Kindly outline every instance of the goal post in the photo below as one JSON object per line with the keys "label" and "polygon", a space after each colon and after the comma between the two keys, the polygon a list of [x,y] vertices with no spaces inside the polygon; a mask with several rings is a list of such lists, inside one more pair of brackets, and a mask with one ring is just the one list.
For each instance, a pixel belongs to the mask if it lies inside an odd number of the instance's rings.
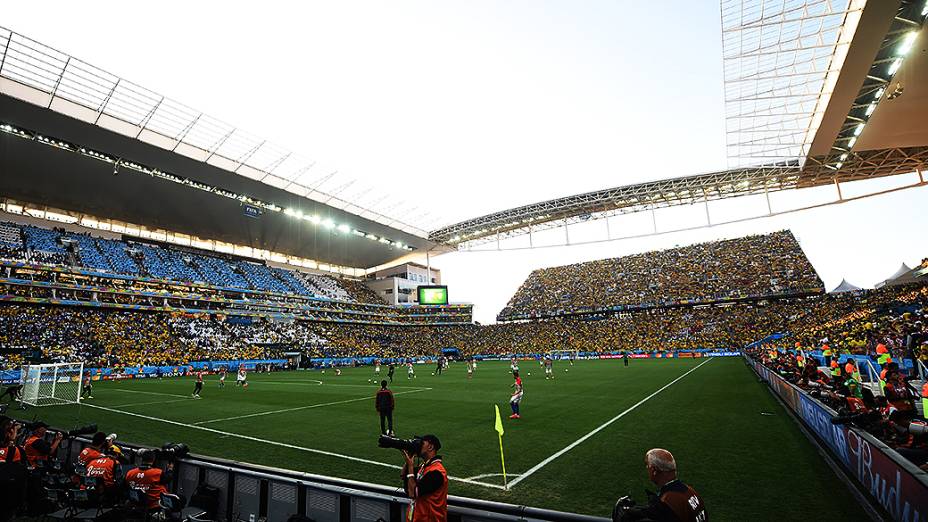
{"label": "goal post", "polygon": [[76,363],[62,363],[29,365],[23,366],[22,371],[23,386],[22,391],[22,404],[36,407],[79,403],[81,394],[83,370],[83,362]]}

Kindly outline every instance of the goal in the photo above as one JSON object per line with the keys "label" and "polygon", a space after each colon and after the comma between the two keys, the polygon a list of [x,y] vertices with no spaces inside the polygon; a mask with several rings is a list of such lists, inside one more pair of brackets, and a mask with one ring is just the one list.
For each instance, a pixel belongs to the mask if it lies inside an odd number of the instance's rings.
{"label": "goal", "polygon": [[575,360],[579,358],[579,351],[575,350],[552,350],[547,354],[554,360]]}
{"label": "goal", "polygon": [[33,406],[46,406],[79,403],[81,393],[83,369],[83,362],[77,363],[61,363],[32,365],[24,366],[22,370],[23,376],[22,403]]}

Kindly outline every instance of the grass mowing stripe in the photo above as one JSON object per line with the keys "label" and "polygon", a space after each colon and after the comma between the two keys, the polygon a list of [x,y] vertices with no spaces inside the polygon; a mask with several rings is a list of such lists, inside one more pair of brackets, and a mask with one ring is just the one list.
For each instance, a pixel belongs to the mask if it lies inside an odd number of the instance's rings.
{"label": "grass mowing stripe", "polygon": [[522,481],[538,471],[559,457],[577,446],[635,409],[674,384],[712,360],[712,358],[710,358],[694,367],[657,390],[585,435],[531,468],[509,483],[509,487],[512,488]]}
{"label": "grass mowing stripe", "polygon": [[126,393],[146,394],[153,395],[169,396],[183,398],[189,398],[189,396],[184,395],[164,393],[158,392],[152,392],[136,390],[129,390],[117,388],[107,388],[107,391],[112,391]]}
{"label": "grass mowing stripe", "polygon": [[131,403],[116,405],[111,405],[108,407],[115,408],[134,407],[141,406],[157,404],[159,405],[163,404],[167,404],[179,402],[185,402],[193,399],[190,397],[185,397],[187,398],[164,401],[156,401],[136,403]]}
{"label": "grass mowing stripe", "polygon": [[[331,402],[269,411],[255,413],[243,415],[203,421],[192,423],[195,425],[200,425],[217,422],[247,418],[276,414],[281,413],[311,409],[326,406],[357,402],[367,400],[371,400],[370,396]],[[420,389],[395,393],[394,396],[431,390],[433,388],[423,388]]]}
{"label": "grass mowing stripe", "polygon": [[[85,406],[102,410],[136,417],[148,420],[175,425],[191,429],[200,430],[229,437],[233,437],[266,444],[339,458],[394,469],[402,469],[401,466],[341,454],[312,448],[308,448],[294,445],[235,433],[218,430],[211,428],[164,419],[115,409],[96,405],[84,404]],[[464,478],[448,476],[450,480],[502,490],[504,487],[494,484],[486,483]]]}

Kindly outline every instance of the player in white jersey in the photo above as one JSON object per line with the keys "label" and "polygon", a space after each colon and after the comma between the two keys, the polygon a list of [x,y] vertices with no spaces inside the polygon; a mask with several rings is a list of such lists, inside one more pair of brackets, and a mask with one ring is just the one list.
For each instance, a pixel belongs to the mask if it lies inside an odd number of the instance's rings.
{"label": "player in white jersey", "polygon": [[550,379],[554,379],[553,368],[553,357],[549,355],[544,358],[544,364],[545,374],[546,380]]}
{"label": "player in white jersey", "polygon": [[511,360],[510,368],[512,373],[514,374],[518,372],[519,370],[518,360],[514,357]]}
{"label": "player in white jersey", "polygon": [[241,386],[246,389],[248,385],[247,382],[247,375],[246,370],[244,366],[240,366],[236,378],[236,386]]}
{"label": "player in white jersey", "polygon": [[407,362],[407,379],[409,379],[416,378],[414,369],[413,364],[412,362]]}
{"label": "player in white jersey", "polygon": [[376,359],[374,362],[374,377],[367,382],[380,383],[380,373],[381,369],[380,360]]}
{"label": "player in white jersey", "polygon": [[219,378],[219,388],[224,388],[226,376],[226,369],[227,368],[223,367],[220,369]]}
{"label": "player in white jersey", "polygon": [[469,360],[466,365],[467,369],[467,377],[468,379],[472,379],[474,371],[475,366],[474,361],[473,359]]}

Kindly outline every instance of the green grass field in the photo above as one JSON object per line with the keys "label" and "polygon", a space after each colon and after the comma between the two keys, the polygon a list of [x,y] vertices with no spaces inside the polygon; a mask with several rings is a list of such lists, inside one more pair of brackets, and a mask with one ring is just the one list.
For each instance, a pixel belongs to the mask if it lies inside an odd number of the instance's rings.
{"label": "green grass field", "polygon": [[[739,358],[635,360],[626,369],[620,361],[579,361],[573,366],[555,364],[555,380],[546,381],[537,363],[522,362],[525,390],[521,421],[504,418],[506,463],[512,487],[503,491],[497,436],[493,428],[495,403],[507,418],[511,379],[506,362],[481,363],[473,380],[467,380],[464,364],[453,364],[443,377],[431,376],[432,365],[416,366],[418,378],[410,381],[399,368],[392,388],[396,394],[395,428],[398,436],[432,433],[440,436],[445,465],[453,478],[450,493],[560,510],[608,516],[616,498],[630,493],[641,502],[649,485],[643,463],[643,452],[652,447],[665,447],[675,454],[681,478],[701,492],[713,520],[861,520],[865,514],[780,406]],[[193,378],[94,383],[94,398],[79,406],[48,407],[15,413],[26,418],[37,416],[60,428],[96,422],[102,431],[119,433],[119,439],[153,446],[169,441],[186,442],[194,453],[396,486],[401,458],[397,451],[377,448],[379,421],[373,406],[372,368],[345,369],[342,376],[314,371],[250,374],[248,390],[228,384],[220,391],[217,376],[209,376],[200,400],[190,399]]]}

